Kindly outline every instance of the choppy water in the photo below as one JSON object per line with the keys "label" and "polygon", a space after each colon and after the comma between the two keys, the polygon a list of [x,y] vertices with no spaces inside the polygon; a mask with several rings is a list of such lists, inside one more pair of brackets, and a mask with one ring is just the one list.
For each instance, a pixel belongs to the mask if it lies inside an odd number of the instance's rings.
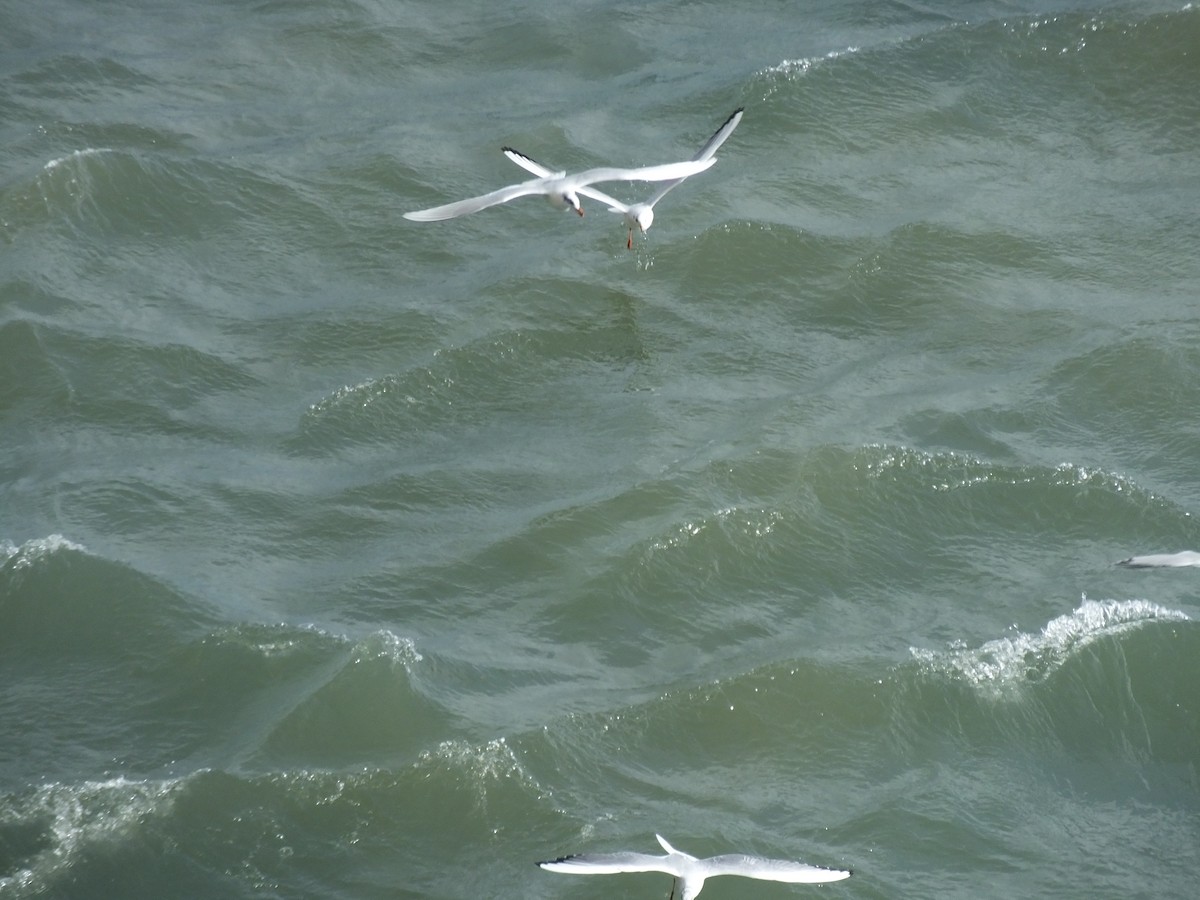
{"label": "choppy water", "polygon": [[[716,879],[703,897],[1195,897],[1200,886],[1200,581],[1195,569],[1129,570],[1113,564],[1128,555],[1200,548],[1200,297],[1200,11],[1191,5],[811,4],[50,3],[0,5],[0,897],[666,897],[665,875],[576,878],[539,871],[532,861],[579,850],[654,849],[654,831],[697,855],[742,850],[855,869],[850,881],[816,888]],[[532,198],[451,222],[415,225],[399,213],[480,193],[523,177],[498,151],[506,143],[554,166],[639,165],[687,158],[736,106],[747,112],[714,168],[673,191],[632,253],[619,220],[593,202],[582,221]],[[608,186],[629,201],[644,188]]]}

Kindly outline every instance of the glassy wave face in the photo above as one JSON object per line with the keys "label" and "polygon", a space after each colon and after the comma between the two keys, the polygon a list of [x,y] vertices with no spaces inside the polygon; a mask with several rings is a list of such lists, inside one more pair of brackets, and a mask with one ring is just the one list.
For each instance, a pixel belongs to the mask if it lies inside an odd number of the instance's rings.
{"label": "glassy wave face", "polygon": [[[56,0],[0,10],[0,858],[0,898],[665,897],[671,885],[654,873],[573,879],[530,864],[571,852],[655,851],[655,832],[697,855],[745,852],[855,871],[825,894],[975,898],[1194,896],[1200,829],[1200,608],[1197,604],[1200,219],[1200,9],[1185,3],[1109,7],[821,2],[792,8],[671,2],[650,7],[414,4],[94,4]],[[401,214],[486,192],[524,177],[499,151],[505,144],[569,170],[686,160],[736,107],[746,114],[709,169],[667,194],[629,251],[623,220],[585,197],[582,220],[528,197],[446,223],[408,223]],[[704,896],[748,890],[777,898],[807,889],[714,879]],[[604,188],[630,204],[653,190],[617,183]]]}

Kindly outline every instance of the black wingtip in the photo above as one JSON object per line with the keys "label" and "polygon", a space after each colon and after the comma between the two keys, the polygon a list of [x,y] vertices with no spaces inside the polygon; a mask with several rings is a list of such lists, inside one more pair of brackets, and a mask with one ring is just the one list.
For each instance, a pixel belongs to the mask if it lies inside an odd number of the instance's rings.
{"label": "black wingtip", "polygon": [[515,156],[528,161],[536,165],[540,166],[542,165],[527,155],[518,150],[509,146],[502,147],[502,152],[508,155]]}
{"label": "black wingtip", "polygon": [[577,857],[579,854],[571,854],[569,855],[563,856],[550,860],[539,861],[534,864],[540,867],[549,864],[560,863],[568,861]]}

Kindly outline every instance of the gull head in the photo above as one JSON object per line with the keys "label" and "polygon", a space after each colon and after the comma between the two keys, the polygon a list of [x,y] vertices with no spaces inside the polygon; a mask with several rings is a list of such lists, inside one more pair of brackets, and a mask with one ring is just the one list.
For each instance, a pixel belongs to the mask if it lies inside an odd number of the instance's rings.
{"label": "gull head", "polygon": [[654,216],[652,207],[645,204],[635,204],[629,208],[626,218],[631,226],[635,226],[643,233],[647,231],[651,226],[653,222]]}
{"label": "gull head", "polygon": [[581,217],[585,214],[576,193],[572,191],[563,191],[549,194],[548,198],[553,206],[560,209],[572,209]]}
{"label": "gull head", "polygon": [[651,227],[653,220],[653,208],[650,204],[639,203],[623,209],[612,207],[612,212],[622,212],[629,231],[627,242],[627,247],[632,250],[633,244],[633,234],[635,227],[643,234]]}

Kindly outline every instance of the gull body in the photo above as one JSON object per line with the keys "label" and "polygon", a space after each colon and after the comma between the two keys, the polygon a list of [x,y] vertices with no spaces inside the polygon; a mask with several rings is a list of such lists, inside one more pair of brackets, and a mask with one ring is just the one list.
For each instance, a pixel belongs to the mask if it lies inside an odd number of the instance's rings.
{"label": "gull body", "polygon": [[[644,202],[627,205],[600,191],[589,187],[580,188],[578,193],[608,205],[610,211],[622,214],[629,230],[626,246],[632,250],[632,240],[635,227],[643,233],[651,227],[654,217],[653,208],[666,194],[685,179],[681,177],[669,180]],[[716,151],[730,136],[741,120],[744,110],[738,107],[693,157],[692,162],[712,160]],[[505,155],[516,164],[539,177],[545,177],[553,174],[550,169],[511,148],[504,148]]]}
{"label": "gull body", "polygon": [[665,852],[665,856],[628,852],[573,855],[536,863],[542,868],[556,872],[580,874],[608,874],[632,872],[663,872],[679,879],[682,900],[693,900],[700,892],[706,879],[722,875],[735,875],[763,880],[792,883],[820,883],[838,881],[850,877],[851,872],[808,865],[797,862],[737,854],[729,854],[700,859],[673,848],[660,834],[655,836]]}
{"label": "gull body", "polygon": [[415,221],[438,221],[465,215],[524,196],[541,194],[547,196],[552,205],[560,209],[572,209],[582,216],[583,212],[577,194],[588,196],[589,184],[612,181],[674,181],[688,177],[710,167],[715,159],[690,161],[638,168],[619,168],[607,167],[591,169],[575,174],[545,171],[536,178],[479,196],[424,210],[406,213],[403,217]]}

